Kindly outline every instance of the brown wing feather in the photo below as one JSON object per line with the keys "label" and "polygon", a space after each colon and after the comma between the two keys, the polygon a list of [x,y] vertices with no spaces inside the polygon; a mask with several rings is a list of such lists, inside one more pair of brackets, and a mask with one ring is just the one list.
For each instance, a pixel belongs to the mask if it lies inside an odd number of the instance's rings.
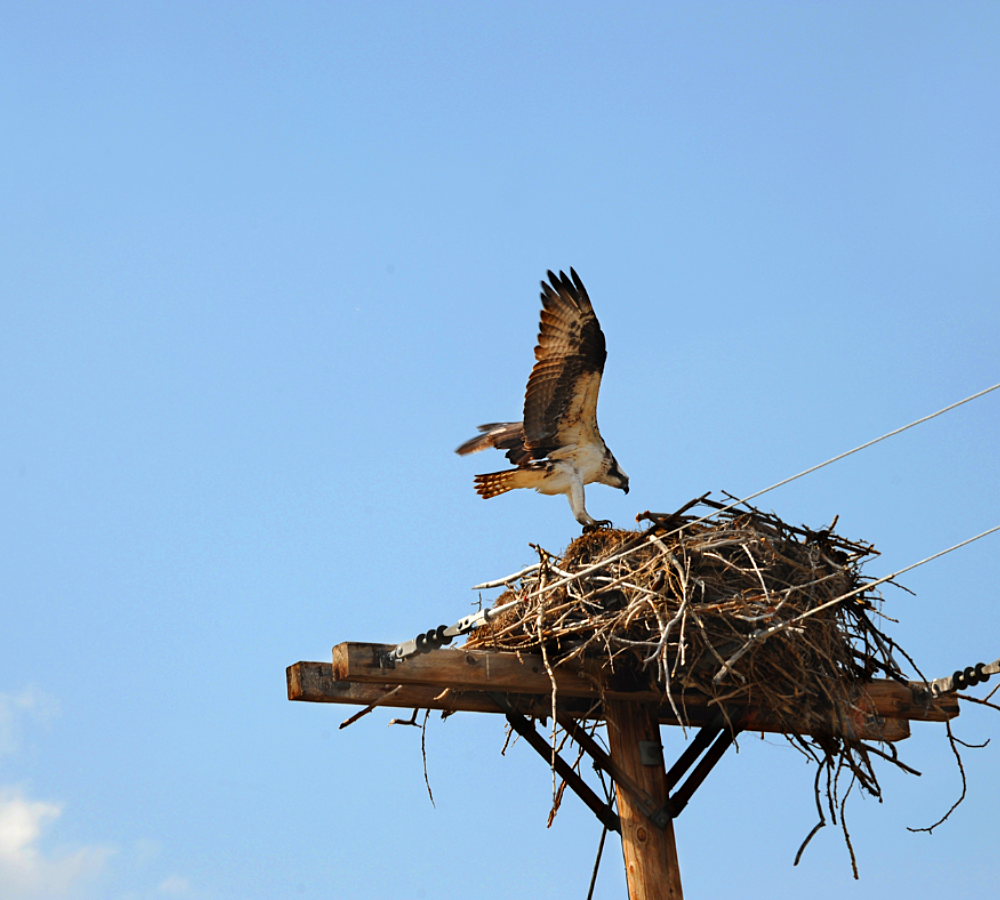
{"label": "brown wing feather", "polygon": [[547,272],[550,285],[542,281],[540,329],[535,354],[536,360],[526,388],[524,410],[525,448],[556,448],[566,443],[563,431],[566,426],[576,433],[579,429],[597,434],[596,415],[597,396],[606,356],[605,339],[584,286],[576,272],[571,267],[569,279],[562,271],[557,278],[552,271]]}
{"label": "brown wing feather", "polygon": [[536,448],[529,450],[525,448],[524,432],[522,423],[491,423],[478,426],[479,434],[459,446],[455,452],[462,456],[489,448],[494,448],[506,451],[506,457],[515,465],[520,466],[536,459],[543,458],[548,454],[548,448]]}

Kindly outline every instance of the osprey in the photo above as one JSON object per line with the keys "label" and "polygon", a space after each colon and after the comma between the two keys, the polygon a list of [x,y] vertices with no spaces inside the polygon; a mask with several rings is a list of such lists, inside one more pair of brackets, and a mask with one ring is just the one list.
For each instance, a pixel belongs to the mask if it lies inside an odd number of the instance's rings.
{"label": "osprey", "polygon": [[629,492],[629,480],[600,435],[595,412],[606,355],[605,339],[583,283],[571,267],[569,276],[548,271],[549,284],[542,282],[540,327],[533,366],[526,388],[522,421],[479,425],[479,434],[456,449],[461,456],[491,447],[503,450],[516,468],[475,476],[475,488],[485,500],[517,488],[533,488],[541,494],[566,494],[575,518],[588,530],[611,524],[609,520],[595,521],[585,510],[584,484],[599,482]]}

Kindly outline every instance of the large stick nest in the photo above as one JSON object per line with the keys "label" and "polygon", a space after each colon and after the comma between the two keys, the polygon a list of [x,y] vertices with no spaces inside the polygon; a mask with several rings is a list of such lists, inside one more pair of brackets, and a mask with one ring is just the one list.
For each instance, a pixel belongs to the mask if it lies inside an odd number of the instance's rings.
{"label": "large stick nest", "polygon": [[683,690],[694,689],[721,705],[766,709],[794,732],[841,731],[835,718],[856,695],[856,688],[878,672],[897,673],[888,638],[874,627],[860,569],[863,560],[877,553],[870,544],[850,541],[827,529],[817,532],[792,526],[759,511],[726,510],[711,521],[682,516],[659,517],[648,531],[601,530],[582,535],[559,558],[539,549],[540,564],[518,578],[496,601],[496,606],[522,600],[471,635],[467,646],[511,650],[543,650],[554,666],[582,656],[605,659],[609,670],[625,667],[642,674],[648,686],[658,686],[666,700],[681,699]]}
{"label": "large stick nest", "polygon": [[883,754],[853,736],[842,720],[858,697],[858,690],[877,673],[900,678],[891,640],[872,624],[874,590],[866,590],[861,563],[877,553],[871,544],[844,539],[829,528],[819,531],[792,526],[756,509],[731,509],[701,499],[717,510],[711,517],[645,514],[654,524],[646,531],[602,530],[588,533],[571,543],[560,558],[537,547],[539,563],[509,579],[495,606],[517,603],[469,636],[467,647],[516,651],[541,651],[551,668],[582,657],[600,660],[608,671],[630,670],[644,687],[658,689],[683,723],[686,691],[697,691],[731,714],[747,707],[767,711],[794,744],[818,761],[827,775],[827,799],[834,822],[837,818],[837,776],[847,771],[870,793],[880,795],[868,752]]}

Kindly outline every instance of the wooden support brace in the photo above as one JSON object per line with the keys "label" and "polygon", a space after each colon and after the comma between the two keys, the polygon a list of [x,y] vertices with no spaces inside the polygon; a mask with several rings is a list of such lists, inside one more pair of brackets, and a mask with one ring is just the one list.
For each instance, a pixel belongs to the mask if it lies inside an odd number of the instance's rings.
{"label": "wooden support brace", "polygon": [[668,791],[672,791],[675,786],[717,735],[721,732],[725,722],[725,715],[721,711],[716,713],[712,720],[702,727],[666,775],[666,782]]}
{"label": "wooden support brace", "polygon": [[639,783],[632,779],[600,746],[573,718],[564,713],[559,713],[556,720],[569,734],[593,759],[596,765],[611,776],[616,785],[628,791],[632,797],[633,801],[653,824],[661,828],[665,826],[669,817],[666,809],[652,798]]}
{"label": "wooden support brace", "polygon": [[501,710],[503,710],[510,725],[522,737],[548,762],[554,767],[556,772],[595,814],[605,827],[619,833],[621,829],[619,818],[613,811],[590,787],[582,778],[554,749],[536,730],[532,724],[514,709],[503,694],[494,692],[489,695]]}
{"label": "wooden support brace", "polygon": [[678,790],[670,799],[668,806],[671,818],[676,818],[686,806],[694,792],[698,788],[721,757],[735,739],[735,731],[723,730]]}

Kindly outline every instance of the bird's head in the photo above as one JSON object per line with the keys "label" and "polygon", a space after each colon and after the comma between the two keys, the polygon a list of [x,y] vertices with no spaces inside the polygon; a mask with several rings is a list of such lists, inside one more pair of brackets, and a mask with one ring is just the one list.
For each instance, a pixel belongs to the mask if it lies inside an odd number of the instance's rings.
{"label": "bird's head", "polygon": [[629,492],[629,479],[627,475],[618,464],[616,460],[612,456],[608,472],[602,480],[607,485],[620,489],[626,494]]}

